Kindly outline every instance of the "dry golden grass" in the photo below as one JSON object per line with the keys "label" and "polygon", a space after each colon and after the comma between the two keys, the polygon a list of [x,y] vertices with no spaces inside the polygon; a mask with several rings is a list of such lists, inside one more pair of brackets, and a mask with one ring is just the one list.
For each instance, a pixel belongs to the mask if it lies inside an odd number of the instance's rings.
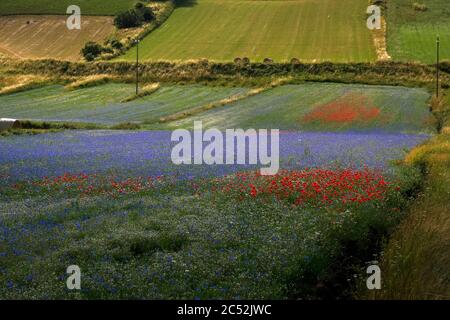
{"label": "dry golden grass", "polygon": [[0,76],[0,95],[4,95],[18,92],[23,91],[39,86],[44,85],[49,82],[50,78],[45,76],[29,75],[16,75],[12,76]]}
{"label": "dry golden grass", "polygon": [[80,49],[89,41],[95,41],[101,43],[112,33],[114,29],[112,17],[83,16],[82,20],[81,30],[68,30],[66,23],[67,16],[5,16],[0,18],[0,52],[10,57],[22,59],[36,59],[49,58],[76,61],[81,58]]}
{"label": "dry golden grass", "polygon": [[382,28],[378,30],[378,29],[373,30],[372,32],[374,44],[377,55],[377,60],[380,61],[387,61],[392,59],[390,55],[388,54],[387,49],[387,45],[386,36],[387,28],[386,21],[384,17],[382,17],[382,25],[381,23]]}
{"label": "dry golden grass", "polygon": [[111,81],[117,80],[118,78],[114,76],[108,75],[90,75],[92,76],[82,77],[77,79],[73,82],[65,86],[66,91],[67,90],[73,90],[90,87],[99,85],[104,84]]}

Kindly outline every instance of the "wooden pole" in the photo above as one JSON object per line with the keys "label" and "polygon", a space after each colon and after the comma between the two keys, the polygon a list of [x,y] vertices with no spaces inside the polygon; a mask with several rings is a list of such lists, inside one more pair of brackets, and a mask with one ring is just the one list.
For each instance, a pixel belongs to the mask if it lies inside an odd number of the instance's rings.
{"label": "wooden pole", "polygon": [[437,48],[436,46],[437,51],[436,68],[436,96],[438,99],[439,95],[439,76],[440,58],[440,40],[438,35],[436,40]]}
{"label": "wooden pole", "polygon": [[136,56],[136,96],[138,95],[139,91],[139,86],[138,88],[139,80],[139,40],[136,40],[137,47]]}

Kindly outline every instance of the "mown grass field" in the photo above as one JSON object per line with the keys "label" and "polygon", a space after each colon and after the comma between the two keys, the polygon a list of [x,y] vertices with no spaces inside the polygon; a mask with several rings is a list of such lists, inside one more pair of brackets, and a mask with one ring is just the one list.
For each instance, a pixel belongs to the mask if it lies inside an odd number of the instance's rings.
{"label": "mown grass field", "polygon": [[[142,59],[151,60],[182,60],[204,58],[220,61],[230,61],[237,57],[248,57],[253,61],[261,61],[267,57],[279,61],[288,61],[295,57],[305,61],[331,61],[338,62],[361,61],[374,61],[376,56],[371,35],[366,26],[365,15],[367,0],[346,0],[342,1],[324,0],[268,1],[218,0],[191,1],[177,8],[165,24],[143,40],[140,46]],[[135,49],[129,52],[120,59],[135,60]]]}
{"label": "mown grass field", "polygon": [[405,0],[394,0],[388,6],[387,14],[388,32],[388,51],[394,60],[409,61],[417,61],[425,63],[435,63],[436,59],[436,36],[439,35],[441,39],[441,59],[450,59],[450,8],[447,0],[431,0],[417,1],[426,5],[427,10],[422,12],[414,10],[413,1]]}
{"label": "mown grass field", "polygon": [[119,12],[124,11],[132,7],[137,0],[108,0],[106,6],[104,0],[78,0],[76,1],[68,0],[2,0],[0,3],[0,15],[31,14],[45,14],[66,15],[67,8],[71,5],[78,5],[81,9],[82,14],[87,15],[113,15]]}
{"label": "mown grass field", "polygon": [[8,56],[15,58],[29,58],[33,59],[44,58],[58,59],[75,61],[81,58],[80,49],[89,41],[96,41],[102,43],[112,33],[114,29],[112,17],[83,17],[82,21],[81,30],[68,30],[66,24],[66,17],[58,16],[10,16],[4,17],[0,16],[0,52]]}
{"label": "mown grass field", "polygon": [[301,85],[287,85],[275,88],[254,96],[184,119],[168,123],[168,127],[191,127],[194,120],[202,121],[204,126],[224,129],[237,127],[248,128],[278,128],[284,130],[341,131],[379,131],[402,132],[435,132],[433,120],[428,110],[427,101],[430,95],[424,90],[398,87],[332,84],[333,83],[310,83]]}
{"label": "mown grass field", "polygon": [[0,114],[4,117],[34,120],[62,121],[85,122],[110,124],[122,122],[156,122],[159,118],[228,97],[234,94],[246,91],[248,89],[236,88],[210,87],[197,85],[187,86],[165,86],[149,96],[125,103],[120,102],[134,94],[135,87],[131,84],[118,84],[112,83],[100,86],[70,91],[66,90],[61,86],[49,86],[0,97]]}

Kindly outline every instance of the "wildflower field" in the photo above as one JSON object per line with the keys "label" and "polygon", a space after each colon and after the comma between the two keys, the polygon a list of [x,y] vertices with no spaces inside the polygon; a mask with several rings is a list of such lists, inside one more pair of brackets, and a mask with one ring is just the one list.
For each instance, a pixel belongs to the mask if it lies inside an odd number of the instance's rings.
{"label": "wildflower field", "polygon": [[[32,135],[15,132],[0,138],[0,297],[5,299],[86,298],[212,299],[313,298],[351,297],[359,281],[360,268],[370,259],[376,259],[383,240],[400,222],[409,203],[418,190],[422,176],[419,170],[398,165],[410,149],[426,141],[434,132],[434,123],[428,109],[429,93],[423,89],[400,87],[326,83],[305,83],[280,85],[259,91],[255,88],[190,84],[153,84],[148,95],[134,97],[134,85],[116,82],[100,83],[87,87],[47,85],[0,96],[0,111],[3,116],[25,120],[106,125],[137,123],[140,129],[126,130],[69,130]],[[193,121],[201,121],[207,128],[279,128],[280,171],[274,176],[260,176],[258,165],[175,165],[170,156],[175,143],[171,139],[172,129],[192,128]],[[69,291],[65,283],[67,266],[77,264],[84,274],[81,291]]]}
{"label": "wildflower field", "polygon": [[[448,0],[273,0],[77,0],[0,0],[0,300],[83,300],[87,299],[186,300],[257,300],[450,299],[450,134],[450,14]],[[436,35],[440,34],[440,62],[436,64]]]}
{"label": "wildflower field", "polygon": [[[340,278],[349,271],[339,266],[340,259],[349,259],[356,264],[360,263],[359,253],[371,252],[380,240],[380,235],[387,234],[402,217],[402,210],[421,175],[413,170],[396,169],[394,162],[403,158],[407,150],[429,137],[421,134],[283,132],[280,136],[281,169],[276,176],[261,176],[254,166],[176,166],[170,163],[170,131],[66,131],[32,136],[23,135],[0,138],[0,175],[2,179],[0,217],[0,297],[5,298],[151,298],[201,299],[222,298],[313,298],[351,295]],[[77,292],[67,290],[64,279],[67,266],[76,263],[83,271],[83,288]],[[347,253],[349,242],[357,246],[351,257]]]}

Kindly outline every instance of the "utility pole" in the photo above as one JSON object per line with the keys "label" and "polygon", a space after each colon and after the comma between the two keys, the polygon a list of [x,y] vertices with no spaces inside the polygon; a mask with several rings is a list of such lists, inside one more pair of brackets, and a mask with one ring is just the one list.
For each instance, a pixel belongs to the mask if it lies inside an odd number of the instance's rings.
{"label": "utility pole", "polygon": [[439,76],[440,58],[440,40],[438,35],[437,38],[436,42],[437,46],[437,52],[436,69],[436,97],[439,98]]}
{"label": "utility pole", "polygon": [[139,39],[136,39],[135,41],[137,50],[136,51],[136,97],[139,93],[139,86],[138,88],[139,80]]}

